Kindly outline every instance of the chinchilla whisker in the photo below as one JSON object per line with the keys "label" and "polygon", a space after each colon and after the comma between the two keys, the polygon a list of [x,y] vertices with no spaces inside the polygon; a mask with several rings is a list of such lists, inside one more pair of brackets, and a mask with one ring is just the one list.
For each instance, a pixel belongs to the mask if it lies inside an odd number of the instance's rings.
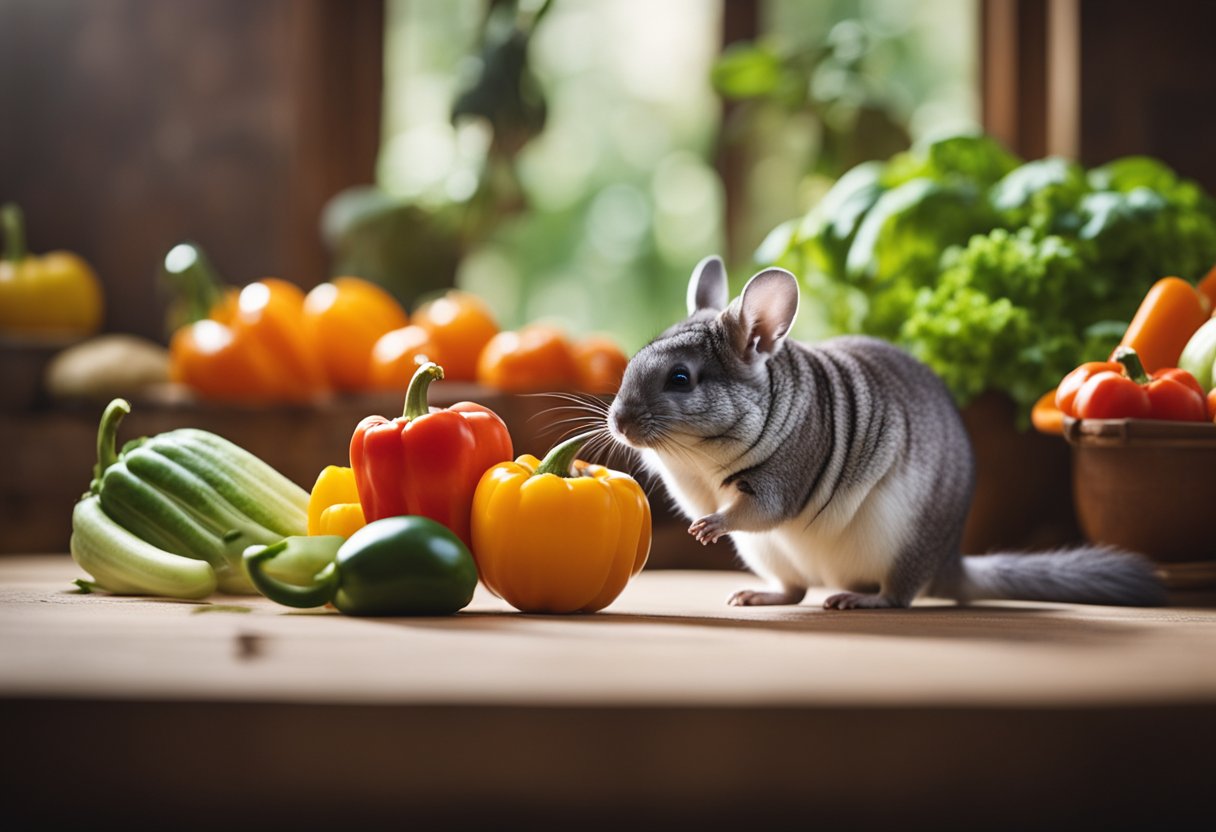
{"label": "chinchilla whisker", "polygon": [[724,465],[721,461],[705,450],[694,445],[684,444],[672,439],[663,441],[667,443],[664,447],[665,451],[676,456],[681,456],[692,464],[697,464],[701,459],[711,464],[714,469],[724,473],[729,470],[729,465]]}
{"label": "chinchilla whisker", "polygon": [[606,418],[606,412],[583,406],[577,406],[567,405],[548,408],[531,415],[527,421],[530,423],[543,417],[547,417],[553,414],[564,413],[583,413],[598,418]]}
{"label": "chinchilla whisker", "polygon": [[597,431],[586,443],[580,451],[579,457],[587,461],[602,464],[602,460],[600,458],[602,435]]}
{"label": "chinchilla whisker", "polygon": [[547,425],[545,429],[540,432],[542,435],[549,436],[560,433],[560,439],[556,440],[560,442],[577,434],[601,429],[601,423],[593,419],[584,418],[569,419]]}
{"label": "chinchilla whisker", "polygon": [[558,426],[572,424],[579,424],[586,425],[588,428],[600,426],[605,424],[604,419],[596,414],[587,414],[585,415],[575,416],[553,421],[549,423],[550,427],[556,428]]}
{"label": "chinchilla whisker", "polygon": [[592,448],[589,454],[600,460],[603,465],[623,470],[635,468],[635,460],[631,458],[636,452],[631,448],[620,443],[605,429],[594,437],[589,444]]}
{"label": "chinchilla whisker", "polygon": [[610,407],[604,403],[593,399],[589,400],[568,396],[554,397],[569,404],[562,405],[555,405],[555,407],[571,407],[580,409],[593,410],[606,413]]}
{"label": "chinchilla whisker", "polygon": [[641,463],[641,456],[639,451],[617,441],[610,436],[609,441],[608,456],[609,460],[620,460],[616,464],[635,473],[641,471],[649,476],[653,476]]}
{"label": "chinchilla whisker", "polygon": [[[554,444],[559,444],[579,434],[585,433],[594,428],[594,426],[585,424],[571,426],[562,431],[558,437],[554,440]],[[589,439],[587,444],[591,444]],[[583,445],[585,449],[587,445]]]}
{"label": "chinchilla whisker", "polygon": [[552,398],[570,402],[575,404],[593,408],[607,412],[609,405],[597,397],[590,394],[578,394],[562,392],[549,392],[547,393],[530,393],[520,394],[529,397],[539,397]]}

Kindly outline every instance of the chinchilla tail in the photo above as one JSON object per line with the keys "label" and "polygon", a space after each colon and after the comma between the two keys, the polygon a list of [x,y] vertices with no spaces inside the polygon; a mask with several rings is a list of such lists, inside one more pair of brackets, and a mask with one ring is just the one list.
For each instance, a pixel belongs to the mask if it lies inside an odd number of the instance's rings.
{"label": "chinchilla tail", "polygon": [[963,600],[1003,599],[1131,606],[1160,606],[1167,602],[1166,590],[1151,561],[1140,555],[1106,546],[1084,546],[1075,548],[1027,554],[996,554],[964,557],[961,563],[963,572],[957,595]]}

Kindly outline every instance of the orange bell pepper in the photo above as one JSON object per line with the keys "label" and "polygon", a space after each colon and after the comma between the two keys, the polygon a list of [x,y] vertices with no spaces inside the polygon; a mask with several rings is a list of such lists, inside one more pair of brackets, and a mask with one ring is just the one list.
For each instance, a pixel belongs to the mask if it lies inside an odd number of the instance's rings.
{"label": "orange bell pepper", "polygon": [[650,505],[639,484],[626,474],[574,459],[591,434],[579,435],[553,448],[542,463],[529,454],[494,466],[484,473],[474,496],[472,521],[473,551],[484,586],[520,611],[551,613],[594,612],[610,605],[644,566],[650,551],[652,533]]}
{"label": "orange bell pepper", "polygon": [[421,515],[442,524],[470,546],[470,514],[475,490],[482,474],[495,463],[512,457],[512,442],[506,425],[492,410],[472,402],[460,402],[447,409],[430,409],[426,401],[429,384],[445,376],[442,367],[428,362],[417,370],[407,390],[403,415],[391,421],[381,416],[368,416],[357,425],[350,443],[350,460],[367,523],[402,515]]}
{"label": "orange bell pepper", "polygon": [[570,343],[558,328],[541,324],[530,324],[516,331],[503,331],[492,338],[481,353],[477,371],[477,380],[484,385],[508,392],[527,392],[571,389],[577,386],[578,373]]}
{"label": "orange bell pepper", "polygon": [[370,387],[380,390],[399,390],[406,387],[418,368],[429,361],[444,366],[445,360],[442,351],[438,348],[428,331],[417,325],[409,325],[383,334],[375,343],[371,353],[368,372]]}
{"label": "orange bell pepper", "polygon": [[1135,349],[1148,373],[1158,369],[1176,367],[1183,349],[1193,334],[1209,318],[1210,304],[1207,297],[1186,281],[1176,277],[1167,277],[1159,280],[1150,288],[1134,316],[1119,346]]}
{"label": "orange bell pepper", "polygon": [[1208,299],[1208,305],[1213,311],[1214,316],[1216,316],[1216,265],[1206,274],[1206,276],[1199,281],[1196,288],[1200,292]]}
{"label": "orange bell pepper", "polygon": [[601,336],[592,336],[575,343],[572,351],[576,372],[578,390],[592,394],[614,394],[618,391],[628,359],[620,348],[612,339]]}
{"label": "orange bell pepper", "polygon": [[329,383],[336,389],[351,391],[367,390],[371,385],[370,372],[370,358],[374,345],[383,334],[406,326],[408,322],[405,310],[391,294],[372,282],[355,277],[343,276],[318,285],[307,294],[304,302],[302,323],[305,336],[319,356]]}
{"label": "orange bell pepper", "polygon": [[182,327],[200,320],[209,319],[229,326],[237,316],[240,289],[227,284],[214,268],[205,252],[195,244],[184,242],[176,245],[166,254],[161,266],[161,278],[170,295],[166,318],[167,328],[171,335]]}
{"label": "orange bell pepper", "polygon": [[230,402],[269,403],[275,401],[277,389],[276,370],[269,356],[252,344],[252,338],[246,330],[238,334],[233,328],[212,320],[205,319],[182,327],[175,331],[170,340],[170,377],[172,381],[187,385],[201,398]]}
{"label": "orange bell pepper", "polygon": [[304,294],[298,286],[277,278],[267,278],[244,286],[239,295],[235,316],[229,326],[210,320],[197,321],[176,331],[170,340],[170,375],[174,380],[187,384],[203,397],[246,402],[307,401],[326,388],[324,373],[317,355],[301,329]]}
{"label": "orange bell pepper", "polygon": [[229,326],[236,320],[239,309],[239,301],[241,290],[235,287],[225,287],[211,309],[207,318]]}
{"label": "orange bell pepper", "polygon": [[467,292],[452,289],[439,297],[418,307],[412,317],[412,322],[427,331],[444,360],[445,376],[450,380],[473,381],[476,377],[479,356],[483,348],[498,331],[496,320],[488,305],[477,296]]}
{"label": "orange bell pepper", "polygon": [[1038,398],[1031,411],[1031,423],[1035,429],[1044,434],[1063,435],[1063,413],[1056,404],[1057,392],[1058,388],[1054,388]]}

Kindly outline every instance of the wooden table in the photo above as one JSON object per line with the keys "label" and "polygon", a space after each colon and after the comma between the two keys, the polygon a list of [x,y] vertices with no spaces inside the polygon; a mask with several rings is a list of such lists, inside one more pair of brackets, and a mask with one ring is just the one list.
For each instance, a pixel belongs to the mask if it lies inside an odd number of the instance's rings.
{"label": "wooden table", "polygon": [[79,821],[101,819],[165,827],[286,822],[409,826],[513,820],[589,826],[843,824],[850,828],[897,823],[980,829],[1076,824],[1162,828],[1202,810],[1210,819],[1216,756],[1216,611],[1207,597],[1180,598],[1169,608],[1144,610],[1019,603],[958,607],[928,601],[906,611],[824,612],[819,592],[796,608],[729,608],[723,599],[748,576],[724,572],[646,570],[608,610],[594,616],[550,617],[518,614],[481,590],[465,612],[443,619],[363,619],[276,606],[262,598],[216,597],[203,602],[74,594],[71,580],[84,575],[66,555],[0,557],[0,725],[5,741],[2,803],[8,815]]}

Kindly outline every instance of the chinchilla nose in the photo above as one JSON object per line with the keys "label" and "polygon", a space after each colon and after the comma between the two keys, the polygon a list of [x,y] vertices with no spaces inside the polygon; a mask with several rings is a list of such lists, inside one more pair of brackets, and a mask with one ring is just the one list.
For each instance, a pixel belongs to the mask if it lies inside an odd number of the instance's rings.
{"label": "chinchilla nose", "polygon": [[631,433],[636,434],[637,426],[636,411],[629,407],[628,403],[618,397],[612,404],[609,411],[607,421],[610,432],[620,438],[630,440],[634,438]]}

